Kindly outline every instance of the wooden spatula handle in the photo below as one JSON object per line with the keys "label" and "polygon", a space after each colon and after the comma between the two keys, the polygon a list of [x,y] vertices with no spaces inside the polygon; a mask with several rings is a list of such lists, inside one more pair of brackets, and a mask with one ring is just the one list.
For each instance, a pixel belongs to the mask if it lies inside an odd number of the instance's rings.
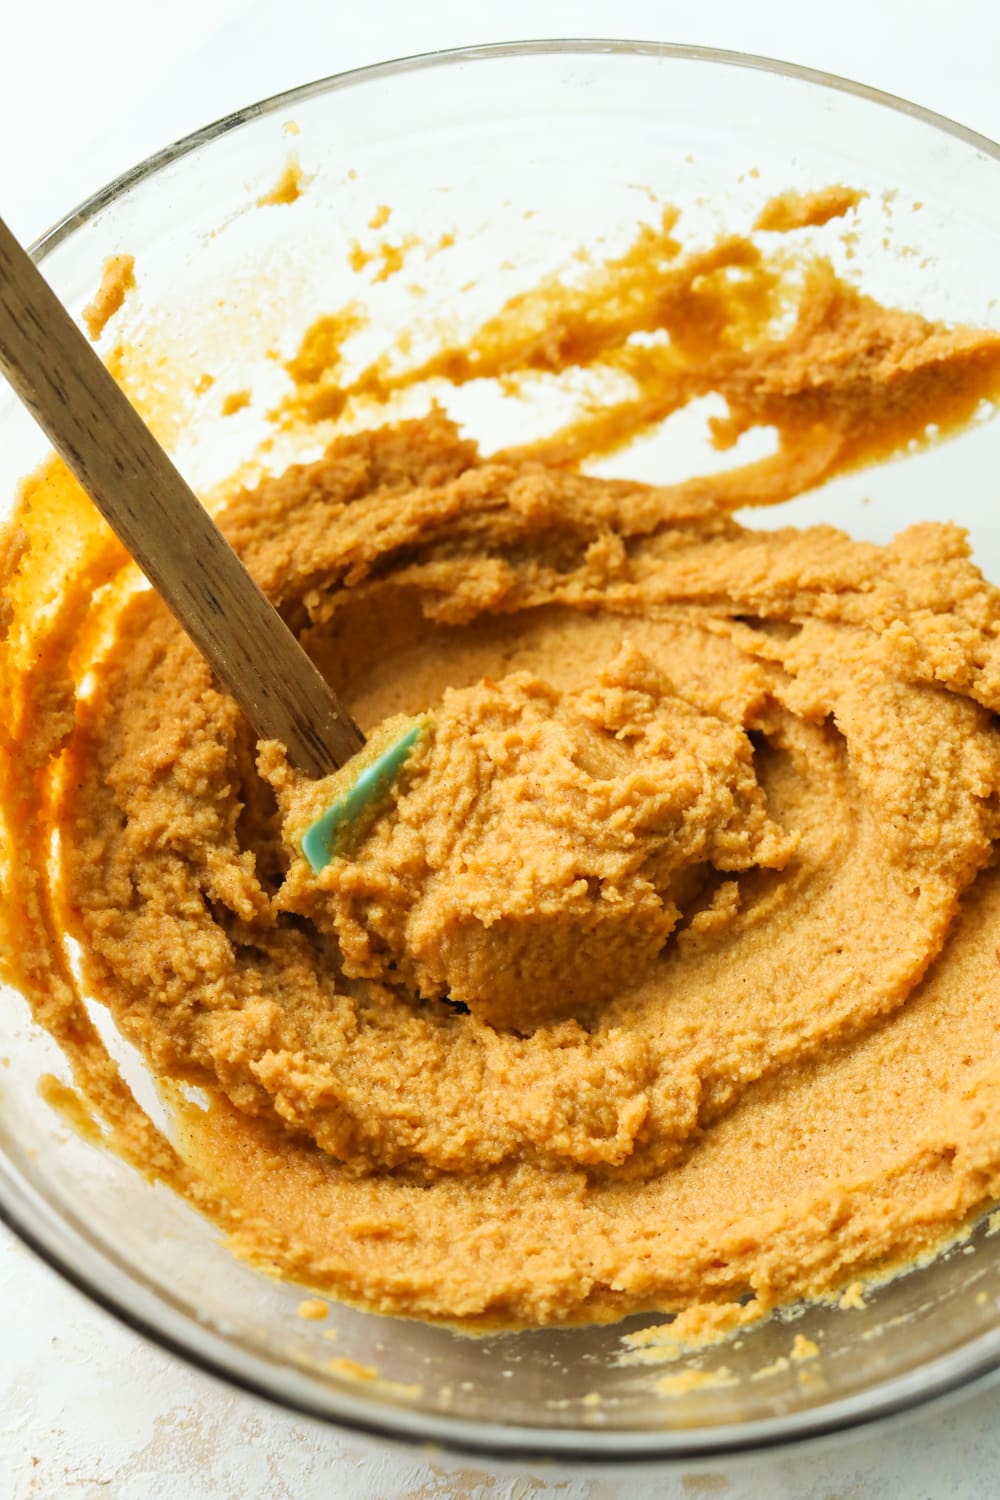
{"label": "wooden spatula handle", "polygon": [[347,761],[365,743],[360,731],[253,579],[7,226],[0,219],[0,368],[88,494],[237,702],[260,737],[282,741],[293,764],[312,776],[324,776]]}

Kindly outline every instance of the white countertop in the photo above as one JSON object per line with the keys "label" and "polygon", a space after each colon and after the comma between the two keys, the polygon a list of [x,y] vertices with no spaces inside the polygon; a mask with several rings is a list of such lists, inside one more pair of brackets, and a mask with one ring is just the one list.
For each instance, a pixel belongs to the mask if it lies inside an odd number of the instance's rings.
{"label": "white countertop", "polygon": [[[0,67],[0,211],[23,240],[31,240],[74,203],[155,148],[239,105],[306,79],[382,58],[481,41],[564,35],[633,36],[760,52],[847,75],[918,101],[994,137],[1000,137],[1000,4],[993,0],[846,0],[822,9],[803,0],[411,0],[174,0],[162,7],[109,0],[18,0],[18,13],[5,15]],[[1000,1492],[1000,1389],[986,1390],[867,1436],[773,1459],[649,1479],[488,1473],[361,1444],[225,1388],[138,1338],[91,1305],[0,1229],[0,1500],[395,1500],[689,1500],[700,1495],[742,1500],[975,1500]]]}

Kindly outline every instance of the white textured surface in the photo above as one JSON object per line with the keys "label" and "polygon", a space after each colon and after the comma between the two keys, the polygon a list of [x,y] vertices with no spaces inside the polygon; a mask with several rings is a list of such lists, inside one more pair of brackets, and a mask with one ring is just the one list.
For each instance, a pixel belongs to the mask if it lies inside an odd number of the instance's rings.
{"label": "white textured surface", "polygon": [[868,1437],[782,1458],[648,1477],[590,1479],[479,1471],[361,1444],[228,1390],[140,1340],[89,1304],[0,1230],[0,1495],[3,1500],[210,1500],[529,1500],[894,1500],[993,1500],[1000,1472],[1000,1391],[987,1392]]}
{"label": "white textured surface", "polygon": [[[28,240],[99,184],[170,139],[248,101],[302,80],[389,56],[479,41],[558,35],[628,35],[755,51],[842,73],[911,98],[1000,137],[1000,6],[996,0],[844,0],[823,9],[800,0],[423,0],[255,0],[179,0],[157,7],[122,0],[23,0],[5,9],[0,57],[0,212]],[[582,1478],[477,1472],[363,1445],[235,1394],[141,1341],[83,1300],[0,1229],[0,1500],[388,1500],[677,1500],[716,1495],[723,1500],[971,1500],[1000,1494],[1000,1391],[982,1392],[874,1435],[776,1459],[651,1478]]]}

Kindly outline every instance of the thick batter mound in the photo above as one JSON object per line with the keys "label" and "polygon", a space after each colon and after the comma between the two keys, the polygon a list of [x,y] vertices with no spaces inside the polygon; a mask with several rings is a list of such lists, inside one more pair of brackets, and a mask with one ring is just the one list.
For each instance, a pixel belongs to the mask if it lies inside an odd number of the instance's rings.
{"label": "thick batter mound", "polygon": [[[730,351],[717,320],[708,356],[688,337],[686,390],[728,389],[734,426],[774,422],[782,446],[761,469],[659,489],[571,471],[564,432],[553,451],[485,459],[443,415],[336,440],[326,457],[236,496],[223,517],[229,536],[367,731],[399,714],[428,714],[429,726],[381,817],[317,876],[300,855],[297,838],[331,793],[292,772],[279,745],[258,745],[195,651],[151,593],[93,595],[122,565],[56,465],[33,482],[7,541],[9,742],[5,747],[5,804],[24,863],[8,877],[35,938],[7,965],[74,1060],[78,1088],[123,1151],[214,1215],[240,1252],[325,1291],[383,1310],[486,1327],[575,1322],[755,1300],[758,1310],[918,1256],[1000,1196],[1000,884],[993,860],[1000,818],[1000,593],[982,580],[954,526],[918,524],[881,549],[833,529],[753,531],[731,519],[735,503],[793,493],[817,476],[910,443],[931,417],[952,425],[998,387],[999,340],[877,308],[822,271],[812,278],[792,333]],[[84,1014],[57,938],[62,925],[81,943],[84,982],[149,1061],[177,1115],[176,1148],[160,1137],[129,1096]],[[57,608],[31,633],[32,558],[56,518],[79,547]],[[83,693],[73,676],[110,621],[114,633]],[[47,869],[51,829],[62,837],[59,874]],[[685,317],[705,309],[702,266]]]}

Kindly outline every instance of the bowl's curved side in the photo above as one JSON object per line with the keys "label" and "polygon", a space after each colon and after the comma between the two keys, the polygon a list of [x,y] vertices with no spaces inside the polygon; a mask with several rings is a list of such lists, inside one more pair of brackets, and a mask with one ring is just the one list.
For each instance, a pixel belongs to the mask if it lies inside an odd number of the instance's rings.
{"label": "bowl's curved side", "polygon": [[156,152],[99,188],[46,230],[30,246],[30,254],[40,262],[78,228],[103,210],[108,204],[159,171],[223,135],[265,115],[283,112],[332,90],[354,87],[402,73],[447,67],[488,58],[619,54],[708,63],[770,73],[844,94],[901,113],[967,145],[986,156],[1000,160],[1000,144],[955,120],[895,94],[825,71],[779,59],[732,50],[661,42],[587,37],[495,43],[409,55],[329,75],[283,91],[224,115]]}

